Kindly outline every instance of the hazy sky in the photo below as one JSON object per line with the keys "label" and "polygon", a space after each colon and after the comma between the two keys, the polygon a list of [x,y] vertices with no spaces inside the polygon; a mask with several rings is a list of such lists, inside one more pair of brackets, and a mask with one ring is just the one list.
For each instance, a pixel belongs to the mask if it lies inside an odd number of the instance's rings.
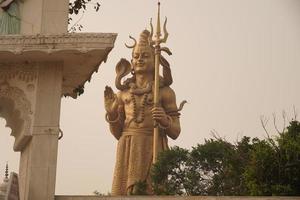
{"label": "hazy sky", "polygon": [[[272,112],[278,116],[278,126],[282,126],[281,113],[284,109],[290,118],[293,116],[293,106],[300,111],[300,94],[299,90],[300,82],[300,0],[162,0],[162,17],[167,16],[170,36],[167,44],[174,54],[167,58],[171,64],[174,81],[172,88],[176,91],[178,104],[185,99],[190,103],[185,106],[181,116],[182,130],[181,136],[175,141],[170,141],[170,144],[188,148],[211,136],[210,131],[215,130],[221,135],[232,141],[245,136],[265,137],[260,124],[260,115],[272,118]],[[114,86],[115,66],[121,57],[130,59],[131,51],[124,47],[124,42],[132,42],[128,38],[129,34],[137,37],[142,30],[148,26],[150,18],[156,16],[156,0],[100,0],[101,6],[99,13],[92,12],[86,13],[81,21],[85,32],[113,32],[119,34],[114,48],[110,54],[107,63],[102,64],[98,73],[93,75],[92,82],[85,85],[85,93],[76,100],[69,98],[62,98],[61,117],[61,128],[64,132],[64,138],[59,143],[56,194],[91,194],[95,189],[104,192],[110,191],[115,159],[115,153],[117,142],[108,130],[108,126],[104,119],[103,92],[105,85]],[[4,173],[5,162],[9,161],[12,170],[18,171],[19,154],[12,151],[13,137],[9,136],[11,130],[5,127],[5,121],[0,118],[0,172],[2,177]],[[274,132],[271,121],[268,128]]]}

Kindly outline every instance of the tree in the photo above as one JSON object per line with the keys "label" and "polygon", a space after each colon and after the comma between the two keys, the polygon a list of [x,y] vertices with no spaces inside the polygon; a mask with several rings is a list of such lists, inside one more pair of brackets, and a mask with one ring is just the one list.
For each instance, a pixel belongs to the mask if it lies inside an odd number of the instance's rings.
{"label": "tree", "polygon": [[300,195],[300,122],[293,120],[285,129],[274,138],[259,139],[257,138],[244,137],[239,141],[235,143],[231,143],[220,137],[216,137],[206,140],[203,144],[199,144],[191,150],[187,150],[179,147],[174,147],[167,151],[161,153],[158,158],[158,162],[152,166],[152,176],[153,186],[155,194],[178,195],[279,195]]}
{"label": "tree", "polygon": [[161,153],[156,164],[153,166],[152,177],[154,188],[160,188],[159,192],[163,194],[192,195],[246,195],[244,180],[240,178],[244,171],[246,163],[248,162],[250,144],[249,143],[249,137],[245,137],[236,145],[234,145],[221,138],[214,138],[207,140],[206,139],[204,144],[199,144],[190,151],[178,147],[174,147],[170,150]]}
{"label": "tree", "polygon": [[270,143],[265,140],[260,140],[256,138],[252,140],[253,144],[253,148],[251,152],[251,156],[250,161],[246,168],[244,175],[246,182],[247,188],[249,191],[250,195],[272,195],[271,189],[274,178],[273,176],[277,173],[277,168],[273,166],[278,166],[278,163],[274,164],[276,161],[275,157],[276,157],[274,149]]}
{"label": "tree", "polygon": [[158,156],[158,160],[154,166],[153,164],[152,171],[152,176],[151,176],[153,184],[153,189],[155,194],[160,195],[182,195],[188,193],[189,195],[187,184],[185,180],[187,176],[187,172],[188,150],[175,146],[171,150],[165,151]]}
{"label": "tree", "polygon": [[[68,19],[68,23],[70,24],[73,19],[71,16],[73,15],[77,15],[80,13],[84,14],[84,12],[89,8],[86,6],[91,5],[92,5],[94,10],[97,12],[99,11],[101,5],[98,0],[73,0],[69,2],[69,14],[71,15]],[[77,22],[79,22],[81,18],[70,27],[69,31],[73,31],[72,32],[77,30],[81,31],[83,27],[82,25]]]}
{"label": "tree", "polygon": [[288,127],[274,139],[264,140],[260,141],[260,140],[255,141],[253,150],[251,154],[251,161],[249,164],[245,173],[248,188],[251,195],[300,195],[300,127],[300,123],[295,120],[290,122]]}

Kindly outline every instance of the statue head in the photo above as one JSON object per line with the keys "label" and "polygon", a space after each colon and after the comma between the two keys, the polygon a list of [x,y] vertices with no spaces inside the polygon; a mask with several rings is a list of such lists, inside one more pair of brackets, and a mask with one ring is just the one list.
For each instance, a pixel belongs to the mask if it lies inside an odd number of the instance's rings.
{"label": "statue head", "polygon": [[[134,38],[130,36],[130,37],[134,42],[134,44],[130,46],[125,44],[127,48],[133,48],[132,55],[131,64],[127,60],[122,58],[118,63],[116,67],[116,74],[117,74],[115,82],[116,87],[120,90],[124,90],[130,88],[130,84],[136,80],[135,74],[150,73],[154,75],[155,69],[155,50],[153,46],[152,39],[152,34],[148,30],[144,30],[140,35],[139,42]],[[163,75],[161,77],[160,86],[170,86],[173,81],[171,72],[170,65],[163,55],[160,55],[160,59],[159,61],[163,68]],[[128,78],[124,81],[121,80],[131,72],[132,71],[133,76]],[[171,54],[170,50],[165,48],[161,48],[162,51],[166,51],[169,55]]]}
{"label": "statue head", "polygon": [[134,43],[132,54],[132,60],[131,60],[133,71],[136,73],[154,73],[155,66],[154,59],[154,48],[149,43],[150,32],[148,30],[144,30],[140,35],[139,41]]}

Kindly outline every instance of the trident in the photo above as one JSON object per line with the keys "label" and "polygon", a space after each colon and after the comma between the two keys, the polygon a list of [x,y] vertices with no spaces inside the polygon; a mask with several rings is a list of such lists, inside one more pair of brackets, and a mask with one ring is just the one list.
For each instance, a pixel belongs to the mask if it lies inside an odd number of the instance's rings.
{"label": "trident", "polygon": [[[163,28],[164,32],[164,36],[162,39],[161,37],[160,14],[160,2],[158,2],[158,12],[157,19],[156,34],[153,40],[153,31],[152,18],[150,22],[151,30],[149,40],[150,45],[154,45],[155,49],[155,70],[154,91],[154,106],[159,106],[159,96],[160,76],[159,69],[160,63],[161,51],[165,51],[165,52],[169,53],[169,49],[165,47],[161,48],[160,44],[162,43],[166,43],[169,34],[168,33],[166,27],[167,21],[167,17],[165,20]],[[157,160],[158,153],[159,133],[159,129],[158,124],[155,120],[154,124],[154,128],[153,147],[153,162],[154,164]]]}

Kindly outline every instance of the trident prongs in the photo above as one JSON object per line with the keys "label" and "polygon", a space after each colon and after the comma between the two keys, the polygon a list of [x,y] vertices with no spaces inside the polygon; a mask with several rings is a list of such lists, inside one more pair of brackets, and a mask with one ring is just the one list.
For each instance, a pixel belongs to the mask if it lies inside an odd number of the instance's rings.
{"label": "trident prongs", "polygon": [[125,42],[125,46],[128,48],[134,48],[135,47],[137,43],[136,39],[131,36],[128,37],[134,41],[134,44],[130,46],[131,45],[127,45]]}
{"label": "trident prongs", "polygon": [[159,39],[157,42],[157,39],[153,39],[153,28],[152,19],[151,17],[150,24],[150,28],[151,28],[149,40],[149,44],[154,45],[156,43],[160,43],[158,44],[165,43],[166,43],[168,38],[169,34],[167,30],[167,18],[165,18],[164,26],[163,27],[164,37]]}
{"label": "trident prongs", "polygon": [[167,18],[166,16],[163,28],[164,33],[164,37],[161,39],[160,38],[160,43],[166,43],[169,35],[169,33],[168,33],[166,25],[167,25]]}
{"label": "trident prongs", "polygon": [[150,35],[148,39],[150,41],[148,41],[150,45],[154,45],[155,42],[153,40],[153,30],[152,17],[150,20]]}
{"label": "trident prongs", "polygon": [[159,5],[158,9],[157,24],[157,32],[155,37],[153,37],[153,30],[152,17],[150,20],[150,28],[151,28],[149,40],[149,44],[154,45],[154,44],[158,45],[162,43],[166,43],[168,38],[169,34],[167,30],[167,16],[165,19],[163,27],[164,37],[162,38],[160,38],[161,34],[160,27],[160,4],[157,5]]}

